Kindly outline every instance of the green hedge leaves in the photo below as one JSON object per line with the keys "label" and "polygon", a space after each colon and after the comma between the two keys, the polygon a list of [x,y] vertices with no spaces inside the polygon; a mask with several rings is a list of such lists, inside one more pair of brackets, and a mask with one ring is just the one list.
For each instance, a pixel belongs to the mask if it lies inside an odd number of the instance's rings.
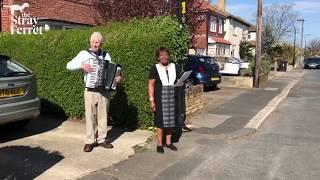
{"label": "green hedge leaves", "polygon": [[90,47],[88,43],[90,34],[95,31],[99,31],[103,33],[105,37],[104,49],[108,51],[114,61],[122,65],[123,69],[124,79],[123,86],[118,88],[111,103],[110,109],[113,121],[122,124],[130,125],[134,124],[144,128],[152,125],[152,115],[149,111],[148,102],[147,76],[150,65],[155,64],[155,50],[161,46],[165,46],[171,50],[171,61],[183,63],[186,58],[186,53],[188,46],[188,33],[184,28],[180,28],[179,24],[173,17],[158,17],[153,19],[133,20],[126,22],[117,22],[111,23],[104,27],[97,27],[85,29],[78,29],[63,31],[51,31],[41,35],[18,35],[0,34],[0,54],[5,54],[10,56],[30,69],[36,74],[38,81],[39,95],[42,99],[42,109],[46,112],[58,114],[62,113],[70,117],[74,117],[79,118],[84,116],[83,90],[84,92],[83,76],[83,72],[71,72],[66,69],[66,64],[82,50]]}

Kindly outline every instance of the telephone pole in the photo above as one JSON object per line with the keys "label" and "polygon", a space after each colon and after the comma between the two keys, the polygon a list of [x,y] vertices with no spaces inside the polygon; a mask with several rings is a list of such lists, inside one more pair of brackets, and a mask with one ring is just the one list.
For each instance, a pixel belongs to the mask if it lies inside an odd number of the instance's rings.
{"label": "telephone pole", "polygon": [[293,66],[295,69],[296,63],[296,29],[295,24],[293,24],[294,30],[294,38],[293,53]]}
{"label": "telephone pole", "polygon": [[303,41],[304,31],[304,20],[305,22],[304,18],[303,18],[296,20],[301,22],[301,27],[302,25],[301,30],[301,46],[300,49],[301,47],[300,51],[301,49],[300,54],[301,58],[300,56],[300,62],[303,61],[304,55]]}
{"label": "telephone pole", "polygon": [[263,4],[262,0],[258,0],[258,4],[257,21],[257,27],[256,44],[256,53],[255,64],[254,81],[254,88],[259,88],[259,73],[261,62],[261,48],[262,30],[262,4]]}

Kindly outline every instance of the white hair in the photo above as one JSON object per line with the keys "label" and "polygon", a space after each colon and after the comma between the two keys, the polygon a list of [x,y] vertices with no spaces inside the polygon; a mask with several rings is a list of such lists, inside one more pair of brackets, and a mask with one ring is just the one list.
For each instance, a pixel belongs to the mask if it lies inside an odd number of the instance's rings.
{"label": "white hair", "polygon": [[90,40],[91,42],[94,38],[98,38],[96,39],[100,40],[101,43],[105,42],[104,41],[103,35],[99,32],[93,32],[91,35]]}

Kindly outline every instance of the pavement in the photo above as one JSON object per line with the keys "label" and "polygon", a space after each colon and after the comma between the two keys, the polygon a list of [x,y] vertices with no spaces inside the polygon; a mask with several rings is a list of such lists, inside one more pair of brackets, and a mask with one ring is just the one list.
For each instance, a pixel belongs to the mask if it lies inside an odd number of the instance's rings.
{"label": "pavement", "polygon": [[[248,135],[255,132],[264,121],[287,95],[289,91],[298,81],[303,75],[303,71],[299,70],[288,72],[278,73],[270,80],[266,83],[261,85],[261,88],[249,90],[238,89],[239,93],[234,93],[228,101],[222,102],[218,100],[221,104],[213,106],[209,105],[205,107],[205,112],[198,116],[192,119],[192,124],[195,128],[196,133],[209,134],[218,138],[237,138]],[[205,97],[206,101],[211,100]]]}
{"label": "pavement", "polygon": [[5,129],[0,129],[0,179],[8,178],[15,179],[74,179],[85,175],[89,173],[112,165],[126,159],[135,154],[135,148],[144,145],[148,138],[153,136],[153,132],[142,130],[138,130],[129,132],[119,129],[109,128],[108,134],[108,138],[114,146],[114,149],[105,149],[101,147],[97,147],[90,153],[83,153],[85,129],[85,123],[77,121],[62,121],[64,120],[48,117],[42,117],[35,120],[23,130],[19,131],[12,131]]}
{"label": "pavement", "polygon": [[[264,120],[269,118],[271,114],[286,98],[290,91],[303,76],[304,72],[300,69],[285,73],[281,73],[258,89],[247,90],[241,89],[228,89],[231,96],[222,100],[218,98],[218,105],[213,105],[211,101],[211,95],[205,94],[205,111],[199,115],[194,117],[189,121],[193,128],[192,132],[183,133],[179,140],[176,144],[179,150],[178,152],[173,152],[165,148],[165,156],[155,152],[156,142],[150,144],[149,149],[126,160],[107,168],[96,171],[79,179],[181,179],[242,179],[232,172],[232,168],[237,169],[241,164],[236,165],[232,164],[233,158],[238,158],[241,154],[249,155],[243,152],[233,150],[233,146],[239,147],[245,140],[255,136],[249,136],[256,132],[260,132],[256,130],[263,125]],[[223,161],[230,162],[228,172],[225,172],[218,162],[223,163]],[[260,179],[259,176],[244,176],[244,179]],[[259,154],[255,154],[256,157],[252,157],[248,160],[254,161],[254,158],[259,158]],[[244,164],[249,163],[244,161],[239,161]],[[257,116],[261,117],[263,120],[257,118]],[[219,91],[209,93],[218,93]]]}
{"label": "pavement", "polygon": [[[115,146],[112,150],[97,148],[91,153],[82,153],[85,126],[80,122],[59,120],[47,117],[43,117],[35,121],[23,131],[17,132],[0,131],[0,179],[7,177],[15,177],[19,179],[106,179],[186,179],[191,171],[197,169],[202,163],[208,159],[209,154],[214,154],[227,149],[230,140],[247,137],[256,131],[275,109],[286,97],[290,90],[303,75],[303,71],[298,70],[279,74],[260,88],[251,90],[232,88],[225,88],[204,93],[204,111],[200,114],[191,118],[189,122],[193,128],[192,132],[184,133],[177,138],[179,151],[175,152],[166,151],[164,156],[155,153],[155,142],[147,143],[154,134],[149,131],[139,130],[132,132],[126,132],[120,129],[109,129],[109,137]],[[218,158],[223,159],[229,155],[220,153]],[[147,150],[141,151],[143,146],[147,146]],[[200,178],[206,174],[199,174]],[[191,176],[193,180],[198,176]],[[198,179],[212,179],[210,177]]]}

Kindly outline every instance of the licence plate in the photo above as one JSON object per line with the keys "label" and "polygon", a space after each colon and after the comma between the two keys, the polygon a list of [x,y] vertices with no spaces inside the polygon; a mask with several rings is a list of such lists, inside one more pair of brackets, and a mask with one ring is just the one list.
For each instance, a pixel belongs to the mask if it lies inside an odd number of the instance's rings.
{"label": "licence plate", "polygon": [[11,97],[21,96],[24,95],[24,89],[22,88],[17,88],[13,89],[4,89],[0,90],[0,98],[4,98]]}
{"label": "licence plate", "polygon": [[220,78],[218,77],[212,77],[211,80],[214,81],[220,80]]}

